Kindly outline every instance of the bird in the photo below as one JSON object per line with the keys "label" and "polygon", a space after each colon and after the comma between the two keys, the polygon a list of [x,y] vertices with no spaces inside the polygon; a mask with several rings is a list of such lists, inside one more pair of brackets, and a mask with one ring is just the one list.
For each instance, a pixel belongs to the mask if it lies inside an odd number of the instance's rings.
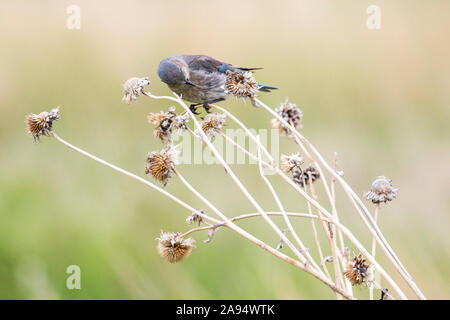
{"label": "bird", "polygon": [[[226,89],[225,84],[227,77],[227,71],[244,73],[262,69],[263,68],[250,68],[238,67],[228,63],[223,62],[206,55],[191,55],[182,54],[178,55],[173,55],[163,59],[158,66],[158,75],[163,82],[174,92],[179,95],[185,100],[191,102],[190,109],[194,114],[200,114],[196,112],[196,107],[202,105],[208,114],[210,108],[209,104],[223,101],[227,99],[229,95]],[[258,83],[258,90],[268,92],[278,88]]]}

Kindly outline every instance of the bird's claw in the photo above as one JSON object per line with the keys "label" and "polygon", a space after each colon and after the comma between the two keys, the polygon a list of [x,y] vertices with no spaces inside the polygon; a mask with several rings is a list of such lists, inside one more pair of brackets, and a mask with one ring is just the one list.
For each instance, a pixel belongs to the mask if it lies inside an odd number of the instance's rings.
{"label": "bird's claw", "polygon": [[206,113],[211,113],[210,108],[212,108],[208,105],[210,104],[205,103],[204,105],[203,103],[204,110],[205,108]]}
{"label": "bird's claw", "polygon": [[201,114],[200,113],[196,111],[196,109],[197,105],[191,105],[190,107],[190,111],[194,114],[197,115]]}

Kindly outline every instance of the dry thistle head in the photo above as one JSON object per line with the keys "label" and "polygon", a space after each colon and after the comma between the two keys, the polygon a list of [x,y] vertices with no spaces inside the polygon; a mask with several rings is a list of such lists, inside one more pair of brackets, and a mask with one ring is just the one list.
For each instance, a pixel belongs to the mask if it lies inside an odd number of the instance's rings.
{"label": "dry thistle head", "polygon": [[320,174],[318,170],[312,165],[309,165],[306,169],[300,170],[296,170],[293,174],[293,181],[302,187],[304,187],[304,184],[308,185],[311,181],[313,184],[316,180],[320,178]]}
{"label": "dry thistle head", "polygon": [[191,238],[184,239],[181,233],[161,232],[160,238],[155,239],[159,241],[158,242],[157,248],[159,255],[169,262],[172,263],[180,262],[191,254],[192,250],[195,241]]}
{"label": "dry thistle head", "polygon": [[366,192],[364,196],[367,200],[371,200],[372,202],[376,204],[384,202],[391,201],[397,196],[398,189],[392,187],[391,180],[390,180],[383,176],[378,176],[372,184],[370,191]]}
{"label": "dry thistle head", "polygon": [[174,145],[170,144],[160,152],[150,152],[147,157],[146,162],[145,173],[148,174],[150,173],[155,179],[163,183],[165,187],[170,177],[170,173],[175,165],[179,163],[177,159],[179,152]]}
{"label": "dry thistle head", "polygon": [[52,128],[53,121],[59,119],[59,107],[53,109],[49,112],[42,112],[39,114],[29,114],[26,118],[28,133],[33,136],[34,140],[38,141],[40,136],[45,135],[47,136]]}
{"label": "dry thistle head", "polygon": [[226,74],[226,79],[225,86],[227,93],[239,98],[255,97],[257,92],[259,88],[258,83],[253,76],[251,72],[233,72],[227,69]]}
{"label": "dry thistle head", "polygon": [[135,77],[133,77],[129,79],[123,84],[124,94],[122,101],[124,101],[128,104],[132,102],[132,101],[136,101],[139,96],[144,93],[143,88],[146,86],[150,84],[148,77],[139,78]]}
{"label": "dry thistle head", "polygon": [[[199,227],[200,225],[203,221],[203,219],[197,212],[193,212],[186,220],[186,221],[190,226],[193,222],[194,223],[198,222]],[[199,212],[203,213],[202,209],[201,211],[200,209]]]}
{"label": "dry thistle head", "polygon": [[359,256],[355,256],[351,259],[350,259],[344,272],[345,277],[350,281],[353,286],[362,284],[366,279],[368,275],[368,272],[369,264],[366,263],[366,259],[362,256],[362,254],[357,255]]}
{"label": "dry thistle head", "polygon": [[212,137],[213,136],[220,131],[220,130],[225,123],[226,114],[215,113],[211,113],[202,118],[202,120],[203,120],[201,124],[202,129],[208,137]]}
{"label": "dry thistle head", "polygon": [[186,112],[181,114],[180,114],[173,118],[172,121],[172,128],[175,130],[182,131],[187,129],[187,127],[186,123],[189,121],[190,117],[188,113]]}
{"label": "dry thistle head", "polygon": [[291,172],[294,168],[301,170],[301,166],[304,162],[303,157],[301,156],[297,153],[289,155],[281,155],[281,169],[287,173]]}
{"label": "dry thistle head", "polygon": [[[295,128],[297,129],[302,127],[301,122],[303,115],[302,111],[293,103],[290,103],[287,98],[275,111],[277,112],[280,117]],[[291,136],[291,130],[278,119],[274,117],[271,121],[272,128],[279,130],[281,135],[286,135]]]}
{"label": "dry thistle head", "polygon": [[175,107],[170,107],[167,112],[160,111],[159,113],[150,113],[147,118],[149,123],[155,125],[154,136],[162,141],[170,139],[172,128],[173,120],[176,116],[175,112]]}

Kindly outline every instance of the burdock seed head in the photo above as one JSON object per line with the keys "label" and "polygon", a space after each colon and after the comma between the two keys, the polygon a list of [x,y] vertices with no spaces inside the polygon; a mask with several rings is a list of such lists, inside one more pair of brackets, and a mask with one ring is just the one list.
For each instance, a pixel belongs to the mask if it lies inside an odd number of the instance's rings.
{"label": "burdock seed head", "polygon": [[301,165],[304,163],[302,155],[301,157],[298,153],[294,153],[296,154],[286,155],[281,155],[281,169],[287,173],[291,172],[294,168],[301,170]]}
{"label": "burdock seed head", "polygon": [[190,238],[184,239],[181,233],[175,233],[165,232],[161,231],[160,237],[156,239],[158,242],[157,249],[160,256],[171,263],[175,263],[181,261],[190,255],[194,246],[195,240]]}
{"label": "burdock seed head", "polygon": [[160,152],[150,152],[147,157],[146,162],[145,173],[148,174],[150,173],[155,179],[159,181],[165,186],[170,178],[170,173],[174,167],[178,162],[177,158],[179,154],[179,152],[174,145],[170,144]]}
{"label": "burdock seed head", "polygon": [[[302,111],[293,103],[290,103],[287,98],[275,111],[277,112],[280,117],[295,128],[297,129],[302,127],[301,122],[303,115]],[[285,125],[277,118],[273,118],[271,121],[271,125],[273,129],[278,129],[281,135],[291,135],[291,130]]]}
{"label": "burdock seed head", "polygon": [[59,107],[53,109],[49,112],[42,112],[39,114],[29,114],[26,118],[28,133],[33,136],[34,140],[38,141],[40,136],[45,135],[47,136],[52,128],[53,121],[59,119]]}
{"label": "burdock seed head", "polygon": [[311,181],[313,184],[316,180],[320,178],[320,174],[318,170],[312,165],[309,165],[306,169],[300,170],[295,170],[293,174],[293,181],[302,187],[304,187],[304,184],[308,185]]}
{"label": "burdock seed head", "polygon": [[391,180],[390,180],[383,176],[378,176],[372,184],[370,191],[366,192],[364,196],[367,200],[371,200],[373,203],[378,204],[383,202],[392,201],[397,195],[398,189],[392,187]]}
{"label": "burdock seed head", "polygon": [[219,132],[222,127],[225,123],[226,114],[214,113],[212,113],[207,115],[201,120],[203,120],[201,124],[202,129],[207,136],[210,137],[214,136],[215,134]]}
{"label": "burdock seed head", "polygon": [[123,84],[124,94],[122,101],[124,101],[128,104],[136,100],[144,92],[143,89],[146,86],[150,84],[148,77],[139,78],[135,77],[129,79]]}
{"label": "burdock seed head", "polygon": [[251,72],[233,72],[227,69],[226,74],[226,79],[225,86],[227,93],[239,98],[255,97],[258,90],[258,83],[253,76]]}
{"label": "burdock seed head", "polygon": [[357,255],[359,256],[355,256],[351,259],[349,261],[346,268],[345,267],[344,273],[345,277],[350,281],[353,286],[362,284],[366,279],[368,275],[368,272],[369,264],[366,263],[366,259],[362,256],[362,254]]}

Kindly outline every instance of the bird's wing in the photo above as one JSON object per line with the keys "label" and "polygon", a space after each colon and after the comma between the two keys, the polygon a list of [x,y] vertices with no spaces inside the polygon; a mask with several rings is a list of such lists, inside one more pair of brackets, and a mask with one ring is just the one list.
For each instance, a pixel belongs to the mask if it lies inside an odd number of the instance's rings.
{"label": "bird's wing", "polygon": [[227,63],[225,63],[221,62],[211,57],[203,55],[194,55],[187,57],[186,61],[188,65],[191,70],[200,71],[205,71],[211,73],[215,72],[219,72],[220,69],[222,65]]}
{"label": "bird's wing", "polygon": [[192,55],[188,56],[185,56],[185,60],[188,64],[189,68],[196,71],[205,71],[209,73],[217,72],[224,73],[228,70],[233,72],[238,71],[240,72],[247,71],[259,70],[263,68],[252,68],[240,67],[234,66],[228,63],[222,62],[211,57],[204,55]]}

